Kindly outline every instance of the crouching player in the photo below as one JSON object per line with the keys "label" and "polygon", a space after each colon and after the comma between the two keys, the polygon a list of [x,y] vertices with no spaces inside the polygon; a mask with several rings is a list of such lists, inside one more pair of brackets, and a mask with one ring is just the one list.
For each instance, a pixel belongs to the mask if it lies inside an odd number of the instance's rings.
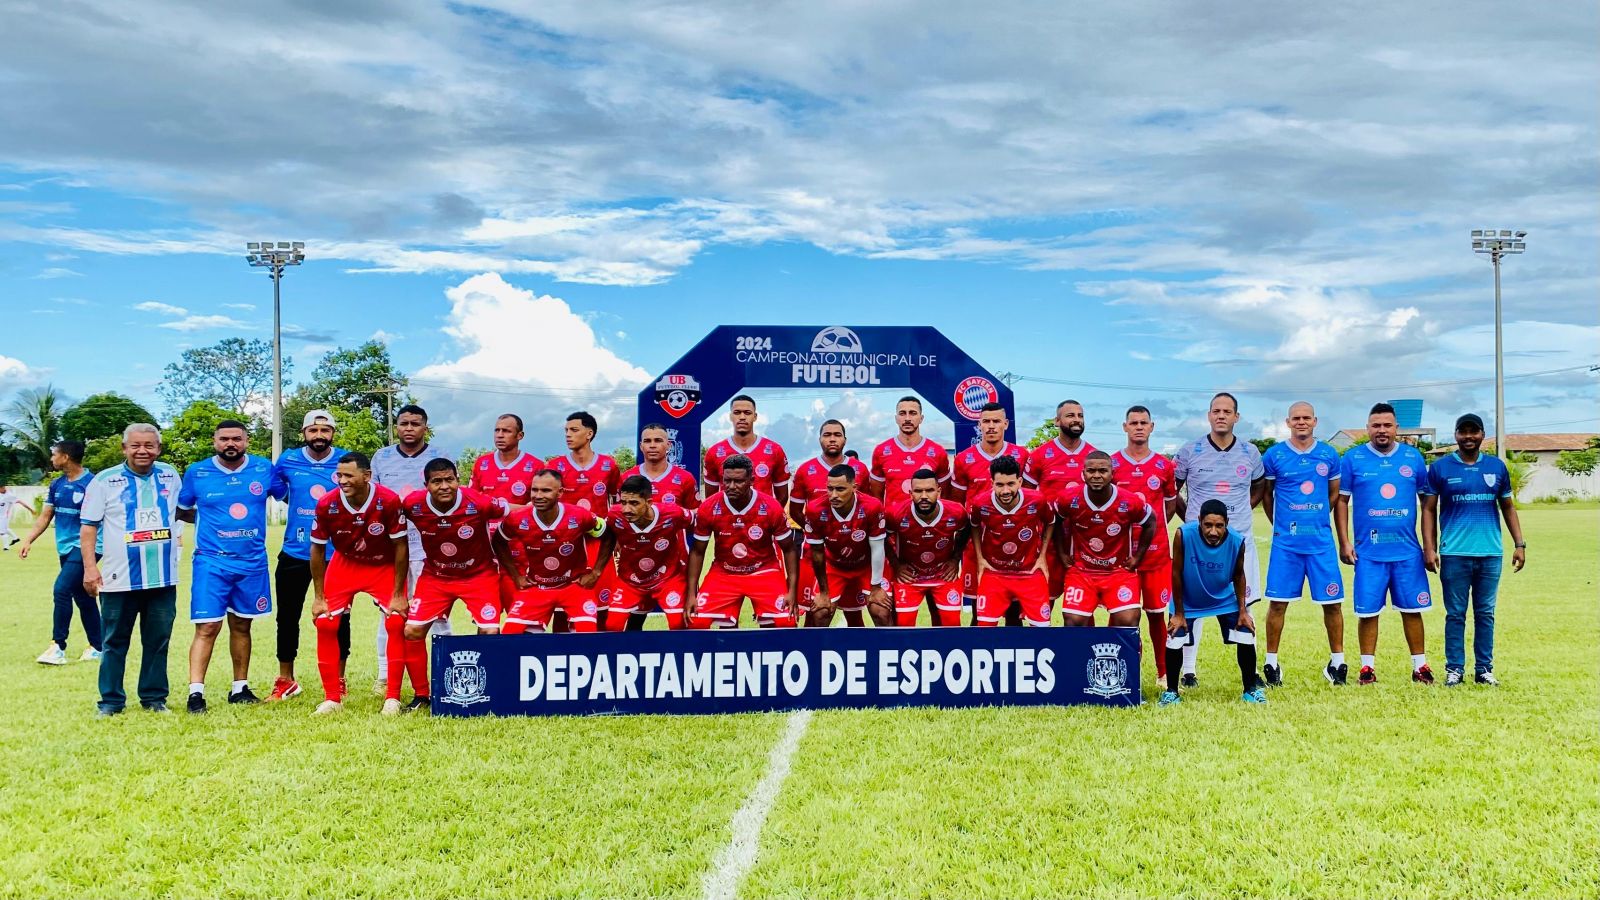
{"label": "crouching player", "polygon": [[826,482],[826,495],[812,500],[804,513],[805,536],[818,589],[806,618],[807,627],[829,627],[836,609],[843,611],[848,626],[864,627],[864,611],[870,610],[875,625],[886,626],[892,624],[890,601],[881,579],[884,568],[885,517],[881,503],[857,488],[855,468],[843,462],[829,470]]}
{"label": "crouching player", "polygon": [[653,502],[654,487],[648,477],[636,473],[623,479],[619,492],[619,502],[610,513],[601,542],[599,559],[609,560],[614,546],[620,587],[613,592],[606,618],[606,631],[642,631],[647,612],[658,611],[665,615],[670,631],[684,628],[684,605],[688,592],[685,560],[694,514],[667,494],[661,504]]}
{"label": "crouching player", "polygon": [[1194,644],[1195,633],[1188,625],[1204,618],[1216,617],[1225,643],[1236,645],[1238,664],[1243,683],[1243,702],[1266,703],[1265,691],[1256,680],[1255,626],[1247,607],[1249,593],[1244,568],[1246,537],[1228,527],[1228,510],[1221,500],[1213,498],[1203,502],[1198,520],[1183,525],[1174,536],[1172,606],[1169,612],[1166,657],[1166,688],[1158,702],[1163,706],[1177,703],[1183,648]]}
{"label": "crouching player", "polygon": [[1022,488],[1021,467],[1014,458],[1006,456],[995,460],[990,467],[992,489],[973,500],[968,511],[974,540],[978,546],[978,599],[974,619],[978,626],[997,626],[1013,602],[1020,607],[1023,621],[1031,625],[1049,626],[1053,601],[1048,592],[1047,555],[1055,525],[1054,505],[1038,492]]}
{"label": "crouching player", "polygon": [[[690,603],[685,613],[691,628],[736,627],[743,601],[748,597],[760,627],[794,626],[799,563],[797,551],[786,511],[777,498],[753,489],[754,466],[744,454],[735,454],[722,462],[720,476],[721,490],[705,499],[697,511],[687,573]],[[714,559],[702,584],[700,580],[707,545],[714,541]]]}
{"label": "crouching player", "polygon": [[1111,457],[1103,451],[1091,450],[1084,461],[1084,483],[1067,485],[1058,501],[1059,527],[1065,535],[1062,565],[1066,567],[1062,605],[1064,626],[1093,626],[1096,607],[1107,608],[1110,626],[1138,628],[1141,608],[1138,571],[1153,539],[1153,515],[1142,495],[1113,485]]}
{"label": "crouching player", "polygon": [[[359,452],[348,452],[340,457],[333,476],[337,489],[326,494],[316,503],[310,539],[310,568],[314,593],[312,612],[316,635],[316,659],[326,698],[314,711],[320,715],[340,712],[347,691],[338,633],[358,593],[367,593],[384,617],[402,627],[407,606],[406,584],[409,569],[406,520],[398,494],[372,481],[370,458]],[[387,643],[389,672],[404,672],[404,641],[396,640]],[[426,696],[427,686],[414,683],[413,689]],[[398,677],[391,695],[398,704]]]}
{"label": "crouching player", "polygon": [[495,548],[503,562],[520,557],[524,567],[511,567],[515,589],[503,632],[509,634],[548,630],[552,615],[558,610],[565,614],[573,632],[590,633],[596,632],[599,606],[594,588],[604,567],[610,563],[609,547],[601,547],[592,554],[595,560],[591,565],[587,544],[605,532],[605,522],[589,508],[562,502],[562,472],[550,467],[536,473],[530,488],[530,505],[510,514],[501,526]]}
{"label": "crouching player", "polygon": [[925,468],[916,471],[911,478],[910,501],[897,507],[887,520],[889,539],[887,553],[894,580],[895,624],[902,627],[915,626],[921,605],[926,601],[932,607],[935,625],[959,627],[964,603],[963,574],[970,574],[976,587],[975,571],[963,572],[962,566],[969,535],[967,513],[958,502],[941,499],[941,485],[934,470]]}

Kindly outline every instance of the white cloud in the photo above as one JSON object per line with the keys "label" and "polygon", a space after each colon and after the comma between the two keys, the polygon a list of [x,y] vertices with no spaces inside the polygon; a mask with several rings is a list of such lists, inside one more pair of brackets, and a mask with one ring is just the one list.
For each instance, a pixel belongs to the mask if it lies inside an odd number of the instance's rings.
{"label": "white cloud", "polygon": [[82,273],[76,271],[69,268],[59,267],[49,267],[39,272],[34,278],[42,280],[48,280],[75,277],[82,277]]}
{"label": "white cloud", "polygon": [[0,354],[0,397],[6,396],[16,389],[36,384],[42,373],[32,368],[19,359]]}
{"label": "white cloud", "polygon": [[194,314],[172,321],[160,323],[157,327],[183,332],[192,332],[213,329],[246,330],[251,326],[225,315],[202,315]]}
{"label": "white cloud", "polygon": [[404,338],[404,334],[393,333],[380,328],[372,333],[367,340],[376,341],[386,344],[391,344]]}
{"label": "white cloud", "polygon": [[244,311],[253,311],[257,308],[255,304],[249,303],[226,303],[221,304],[222,308],[239,310]]}
{"label": "white cloud", "polygon": [[134,310],[157,313],[174,316],[184,316],[188,314],[188,310],[183,307],[156,301],[145,301],[134,305]]}

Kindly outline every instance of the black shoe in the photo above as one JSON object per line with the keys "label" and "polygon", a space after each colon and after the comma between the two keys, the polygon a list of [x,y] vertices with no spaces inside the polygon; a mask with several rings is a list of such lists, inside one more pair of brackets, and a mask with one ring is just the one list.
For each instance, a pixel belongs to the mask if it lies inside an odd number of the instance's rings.
{"label": "black shoe", "polygon": [[1198,679],[1196,673],[1182,673],[1179,684],[1183,687],[1196,687],[1198,684]]}
{"label": "black shoe", "polygon": [[119,715],[123,712],[123,708],[97,707],[96,713],[97,717],[107,718]]}
{"label": "black shoe", "polygon": [[421,711],[431,713],[431,699],[427,696],[416,696],[409,702],[403,711],[408,713]]}
{"label": "black shoe", "polygon": [[1282,678],[1281,667],[1269,664],[1264,666],[1264,681],[1267,686],[1276,688],[1282,686]]}
{"label": "black shoe", "polygon": [[207,703],[202,692],[195,692],[190,694],[187,703],[187,711],[192,714],[202,714],[207,712]]}
{"label": "black shoe", "polygon": [[145,704],[143,707],[145,711],[153,713],[168,713],[169,710],[165,702],[155,702],[157,703]]}
{"label": "black shoe", "polygon": [[237,691],[228,695],[228,703],[233,704],[255,704],[261,701],[250,689],[248,685]]}
{"label": "black shoe", "polygon": [[1499,686],[1499,683],[1492,671],[1479,672],[1475,676],[1475,683],[1479,685],[1492,686]]}
{"label": "black shoe", "polygon": [[1330,663],[1326,666],[1324,674],[1332,686],[1345,686],[1347,683],[1348,669],[1348,665],[1342,664],[1335,666]]}

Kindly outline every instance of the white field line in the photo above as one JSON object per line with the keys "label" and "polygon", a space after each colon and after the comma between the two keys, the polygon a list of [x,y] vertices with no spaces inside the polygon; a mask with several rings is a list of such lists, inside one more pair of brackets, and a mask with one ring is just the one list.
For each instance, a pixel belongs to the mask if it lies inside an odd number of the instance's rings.
{"label": "white field line", "polygon": [[789,716],[785,732],[770,753],[766,773],[731,820],[731,841],[720,850],[710,871],[703,877],[703,895],[706,900],[732,900],[736,897],[739,884],[756,862],[759,840],[766,817],[775,803],[791,765],[791,761],[812,717],[811,710],[799,710]]}

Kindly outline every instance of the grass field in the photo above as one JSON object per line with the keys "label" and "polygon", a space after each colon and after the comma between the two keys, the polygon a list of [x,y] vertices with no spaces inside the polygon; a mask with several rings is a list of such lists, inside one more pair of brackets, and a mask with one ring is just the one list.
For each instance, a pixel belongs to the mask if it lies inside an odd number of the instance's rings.
{"label": "grass field", "polygon": [[[1596,665],[1600,511],[1544,506],[1526,511],[1530,568],[1503,581],[1497,651],[1501,689],[1412,686],[1397,618],[1384,620],[1377,687],[1332,690],[1319,675],[1326,648],[1314,609],[1292,608],[1283,651],[1287,682],[1264,708],[1238,704],[1235,667],[1210,633],[1201,660],[1202,683],[1179,708],[825,712],[814,715],[762,833],[755,867],[739,886],[740,897],[1462,897],[1593,898],[1600,894],[1600,675]],[[519,720],[380,718],[371,694],[373,611],[358,607],[351,707],[342,717],[311,719],[318,691],[307,622],[300,667],[307,695],[277,707],[232,708],[217,702],[227,685],[226,648],[212,661],[212,714],[94,718],[94,665],[47,668],[32,662],[49,638],[49,590],[57,564],[47,552],[24,561],[0,554],[0,797],[0,895],[74,897],[701,896],[703,878],[730,837],[730,819],[762,777],[786,715]],[[260,622],[252,678],[263,695],[275,671],[269,621]],[[180,613],[170,665],[179,710],[190,626]],[[1442,613],[1428,614],[1430,660],[1442,676]],[[75,622],[69,657],[84,646]],[[1347,650],[1355,663],[1353,616]],[[1146,698],[1156,689],[1147,664]]]}

